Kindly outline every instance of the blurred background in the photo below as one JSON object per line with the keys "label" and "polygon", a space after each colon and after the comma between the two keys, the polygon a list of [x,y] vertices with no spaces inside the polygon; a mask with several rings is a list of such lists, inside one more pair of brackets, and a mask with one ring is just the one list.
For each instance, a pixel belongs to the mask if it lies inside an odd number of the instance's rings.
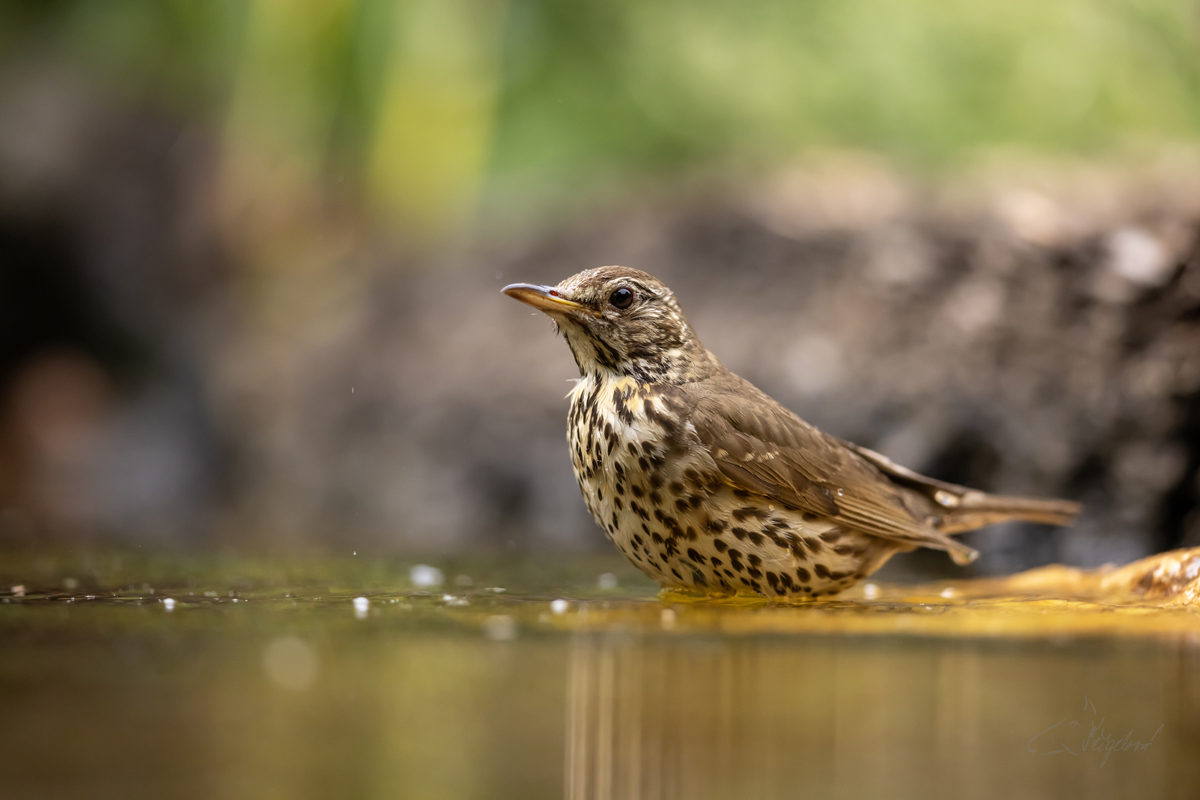
{"label": "blurred background", "polygon": [[[608,548],[580,501],[563,439],[572,358],[545,321],[498,293],[510,281],[555,282],[581,269],[615,263],[648,270],[671,285],[707,345],[726,363],[813,423],[939,478],[1001,492],[1076,497],[1088,510],[1070,531],[1012,524],[969,536],[984,553],[974,572],[1005,572],[1055,561],[1091,566],[1200,542],[1200,5],[1178,0],[1016,0],[992,5],[962,0],[760,0],[750,3],[662,0],[584,4],[555,0],[7,0],[0,4],[0,542],[18,547],[111,544],[169,549],[368,553],[575,552]],[[936,552],[896,559],[894,568],[928,575],[957,568]]]}

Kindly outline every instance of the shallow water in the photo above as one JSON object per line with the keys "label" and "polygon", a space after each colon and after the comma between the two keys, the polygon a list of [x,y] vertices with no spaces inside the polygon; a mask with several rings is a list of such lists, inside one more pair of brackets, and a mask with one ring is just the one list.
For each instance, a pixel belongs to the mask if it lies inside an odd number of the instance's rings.
{"label": "shallow water", "polygon": [[8,553],[0,557],[0,793],[3,797],[366,798],[759,798],[813,796],[839,798],[1200,797],[1200,612],[1071,595],[999,582],[859,587],[835,601],[790,605],[746,598],[716,602],[683,595],[663,595],[619,560],[429,562],[443,572],[441,585],[414,586],[414,562],[358,558],[298,560],[99,554]]}

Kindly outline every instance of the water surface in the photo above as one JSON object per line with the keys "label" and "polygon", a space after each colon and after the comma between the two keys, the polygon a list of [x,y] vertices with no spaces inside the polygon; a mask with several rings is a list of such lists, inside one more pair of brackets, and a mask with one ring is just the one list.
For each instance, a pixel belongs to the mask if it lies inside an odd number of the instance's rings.
{"label": "water surface", "polygon": [[663,595],[615,558],[523,561],[429,562],[443,573],[440,585],[413,585],[438,576],[409,560],[220,558],[207,556],[11,553],[0,560],[0,782],[7,797],[356,798],[724,798],[1197,797],[1200,780],[1200,615],[1190,609],[1012,591],[997,583],[860,587],[835,601],[789,605],[747,598],[718,602],[680,595]]}

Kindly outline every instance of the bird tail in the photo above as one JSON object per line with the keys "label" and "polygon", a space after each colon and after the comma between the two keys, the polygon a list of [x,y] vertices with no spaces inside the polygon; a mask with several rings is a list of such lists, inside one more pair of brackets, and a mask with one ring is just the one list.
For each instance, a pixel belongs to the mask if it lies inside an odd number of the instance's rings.
{"label": "bird tail", "polygon": [[1072,524],[1082,510],[1081,504],[1072,501],[1057,499],[1040,499],[1021,497],[994,495],[929,478],[899,465],[882,455],[861,446],[847,445],[879,469],[895,483],[923,496],[939,510],[931,524],[943,534],[955,534],[1001,522],[1017,520],[1064,526]]}
{"label": "bird tail", "polygon": [[972,490],[959,493],[939,491],[933,499],[944,510],[937,528],[944,533],[951,534],[963,532],[1000,522],[1020,520],[1052,525],[1066,526],[1073,523],[1083,508],[1079,503],[1057,499],[1041,499],[995,495]]}

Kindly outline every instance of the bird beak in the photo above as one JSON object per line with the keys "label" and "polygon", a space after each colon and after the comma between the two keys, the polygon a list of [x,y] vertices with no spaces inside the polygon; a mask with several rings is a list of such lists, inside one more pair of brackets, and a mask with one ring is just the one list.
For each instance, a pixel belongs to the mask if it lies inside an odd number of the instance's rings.
{"label": "bird beak", "polygon": [[574,312],[595,315],[594,311],[588,307],[561,296],[558,289],[553,287],[522,283],[516,283],[505,287],[502,293],[547,313],[567,313]]}

